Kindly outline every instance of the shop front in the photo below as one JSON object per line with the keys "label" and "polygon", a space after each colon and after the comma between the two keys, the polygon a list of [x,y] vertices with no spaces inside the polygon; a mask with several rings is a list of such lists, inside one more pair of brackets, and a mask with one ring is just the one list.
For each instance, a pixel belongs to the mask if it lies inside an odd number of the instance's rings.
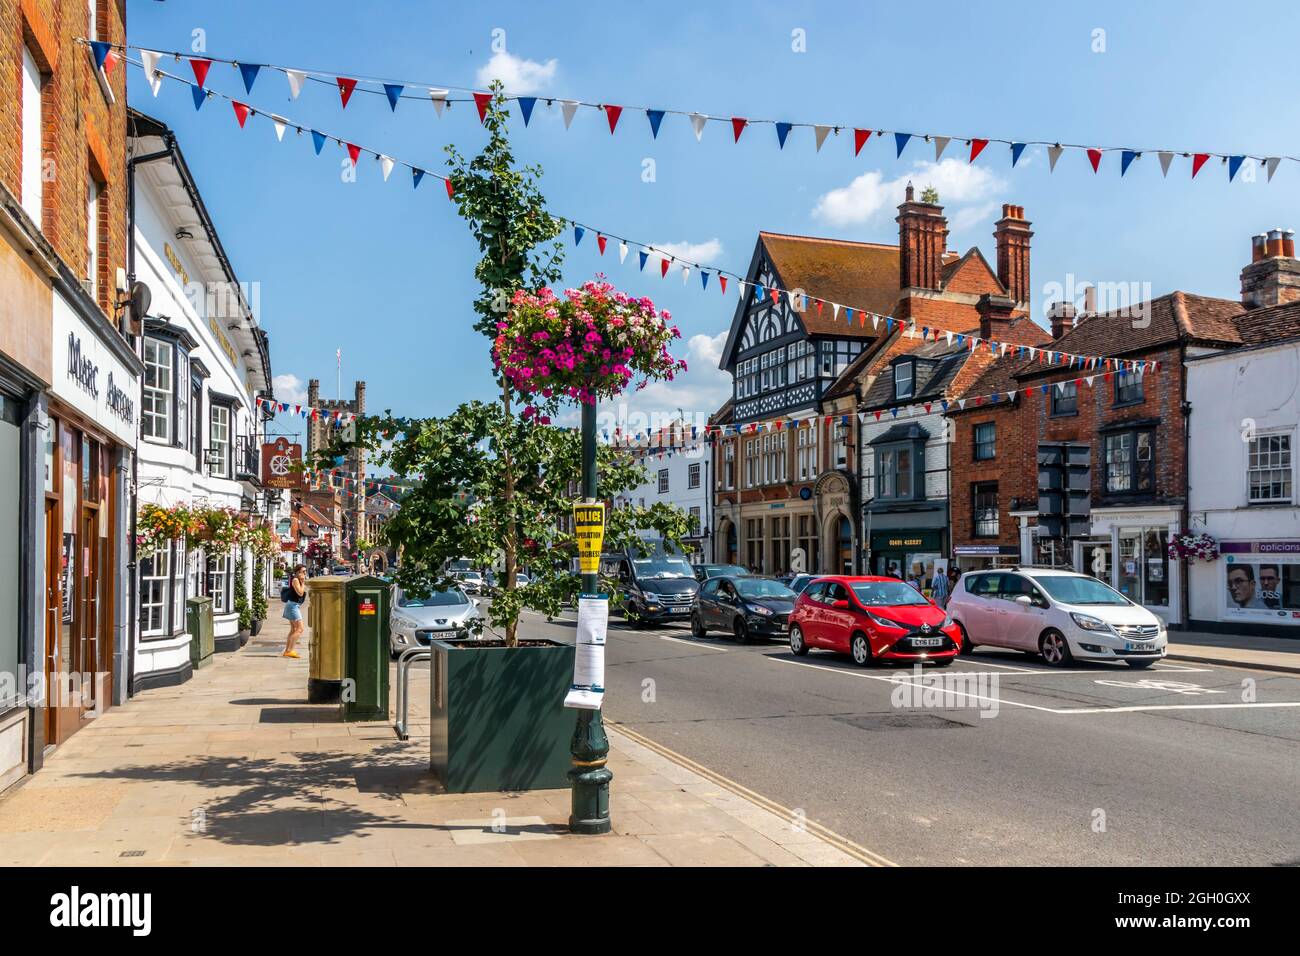
{"label": "shop front", "polygon": [[130,471],[137,424],[140,365],[124,340],[115,334],[95,307],[56,290],[53,303],[53,378],[44,430],[43,504],[44,584],[44,668],[46,696],[44,743],[60,744],[101,711],[126,698],[130,601],[127,582]]}
{"label": "shop front", "polygon": [[1197,561],[1189,569],[1191,627],[1226,633],[1300,639],[1300,540],[1266,539],[1262,540],[1224,539],[1219,541],[1220,558],[1215,561]]}
{"label": "shop front", "polygon": [[1169,541],[1179,533],[1182,518],[1177,508],[1094,508],[1091,515],[1091,530],[1088,538],[1073,541],[1072,563],[1075,571],[1095,576],[1109,584],[1131,600],[1153,612],[1169,625],[1181,623],[1180,600],[1180,570],[1178,561],[1170,561],[1168,555]]}
{"label": "shop front", "polygon": [[895,531],[873,532],[869,540],[870,546],[869,573],[876,575],[893,576],[910,581],[920,578],[927,582],[932,579],[936,564],[945,562],[946,551],[944,539],[945,531],[938,529],[917,531]]}
{"label": "shop front", "polygon": [[1010,545],[986,544],[966,544],[955,546],[953,550],[954,559],[959,570],[964,571],[1013,566],[1020,563],[1021,548]]}

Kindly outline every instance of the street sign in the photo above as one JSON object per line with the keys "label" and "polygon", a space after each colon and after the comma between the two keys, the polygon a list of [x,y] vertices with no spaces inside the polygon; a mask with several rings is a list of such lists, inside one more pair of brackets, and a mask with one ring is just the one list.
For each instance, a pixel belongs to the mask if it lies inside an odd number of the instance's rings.
{"label": "street sign", "polygon": [[574,508],[575,533],[579,554],[580,574],[594,574],[598,572],[600,556],[602,551],[604,524],[604,503],[575,503]]}
{"label": "street sign", "polygon": [[302,445],[292,444],[281,436],[274,441],[262,444],[262,482],[264,487],[282,489],[300,489],[305,487],[305,472],[298,468],[302,461]]}

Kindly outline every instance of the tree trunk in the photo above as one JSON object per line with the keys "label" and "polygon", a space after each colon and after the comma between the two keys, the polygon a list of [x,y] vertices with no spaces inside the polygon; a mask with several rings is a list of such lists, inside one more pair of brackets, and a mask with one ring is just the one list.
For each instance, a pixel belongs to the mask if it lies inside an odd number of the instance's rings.
{"label": "tree trunk", "polygon": [[[507,515],[507,525],[503,543],[504,559],[504,579],[502,583],[503,590],[514,591],[517,555],[517,529],[512,510],[515,482],[512,459],[508,444],[502,448],[504,466],[505,484],[503,492],[503,501]],[[509,647],[517,646],[518,616],[506,623],[505,643]],[[511,404],[508,384],[503,376],[501,381],[502,387],[502,402],[507,422],[510,420]]]}

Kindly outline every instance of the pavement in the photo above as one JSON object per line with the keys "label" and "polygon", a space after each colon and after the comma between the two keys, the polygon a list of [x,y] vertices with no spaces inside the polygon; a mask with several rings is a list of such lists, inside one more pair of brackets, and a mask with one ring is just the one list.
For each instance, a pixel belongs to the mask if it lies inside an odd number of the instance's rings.
{"label": "pavement", "polygon": [[1264,670],[1300,673],[1300,635],[1295,638],[1278,638],[1193,631],[1170,631],[1169,658],[1190,662],[1241,666]]}
{"label": "pavement", "polygon": [[888,860],[636,732],[609,728],[613,833],[596,837],[568,833],[569,791],[444,794],[428,769],[428,665],[413,672],[411,739],[399,742],[389,723],[340,723],[335,707],[306,704],[307,661],[280,657],[286,628],[275,601],[263,632],[240,651],[222,655],[182,686],[147,691],[100,716],[51,754],[43,769],[0,799],[0,866],[288,866],[733,866],[888,865]]}
{"label": "pavement", "polygon": [[[857,667],[845,656],[818,650],[797,658],[781,640],[739,646],[727,633],[694,638],[685,623],[635,629],[613,620],[606,652],[606,718],[757,792],[899,865],[1081,865],[1104,866],[1300,865],[1300,676],[1248,666],[1168,660],[1142,671],[1111,662],[1078,662],[1054,669],[1028,654],[983,648],[945,668]],[[568,614],[552,622],[530,615],[526,633],[570,640],[575,624]]]}

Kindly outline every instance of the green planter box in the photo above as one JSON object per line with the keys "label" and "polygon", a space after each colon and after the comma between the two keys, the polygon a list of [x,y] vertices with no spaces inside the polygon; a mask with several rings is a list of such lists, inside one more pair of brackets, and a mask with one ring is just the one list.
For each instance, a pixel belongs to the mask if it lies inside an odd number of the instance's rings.
{"label": "green planter box", "polygon": [[562,704],[573,678],[574,646],[550,642],[545,647],[475,647],[473,642],[434,641],[431,645],[431,770],[450,793],[568,788],[571,742],[578,714]]}

